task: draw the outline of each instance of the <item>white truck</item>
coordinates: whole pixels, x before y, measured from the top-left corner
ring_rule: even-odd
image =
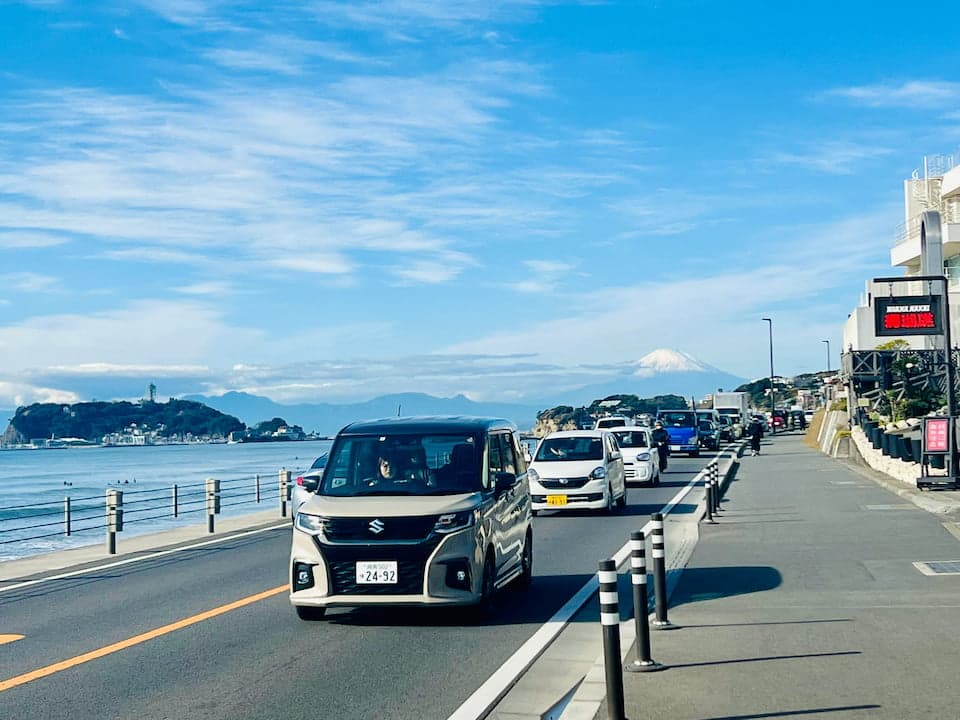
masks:
[[[716,392],[713,398],[713,407],[721,414],[729,417],[733,420],[735,436],[741,437],[749,417],[749,409],[750,395],[746,392]]]

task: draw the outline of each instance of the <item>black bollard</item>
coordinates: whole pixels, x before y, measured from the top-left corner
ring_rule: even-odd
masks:
[[[603,635],[603,645],[608,713],[609,720],[625,720],[625,708],[621,657],[619,601],[618,596],[616,563],[610,559],[600,561],[598,573],[600,613]]]
[[[706,517],[706,522],[713,524],[715,521],[713,517],[713,487],[709,472],[708,471],[704,477]]]
[[[677,627],[669,621],[667,607],[665,558],[663,513],[655,513],[651,519],[652,529],[651,540],[654,571],[655,617],[652,629],[661,630],[673,629]]]
[[[719,473],[718,464],[713,464],[711,472],[712,482],[714,490],[713,494],[714,502],[714,513],[716,514],[720,512],[720,494]]]
[[[650,672],[664,670],[666,666],[653,660],[651,656],[648,615],[647,573],[645,559],[645,537],[642,531],[631,532],[630,544],[631,548],[631,578],[633,593],[633,601],[636,635],[637,659],[628,664],[624,669],[631,672]]]

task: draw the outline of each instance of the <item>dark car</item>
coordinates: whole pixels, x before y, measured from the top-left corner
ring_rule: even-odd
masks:
[[[716,424],[708,420],[700,420],[698,426],[700,443],[703,448],[710,450],[717,450],[719,447],[719,431]]]
[[[297,476],[290,490],[290,498],[292,506],[291,517],[295,516],[297,510],[316,490],[322,477],[328,458],[328,453],[324,452],[314,460],[309,468]]]

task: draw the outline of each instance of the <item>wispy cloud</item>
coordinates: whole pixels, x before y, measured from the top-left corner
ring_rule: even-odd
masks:
[[[913,80],[901,82],[889,82],[837,88],[828,91],[823,95],[847,100],[855,104],[878,108],[892,107],[923,110],[950,106],[960,102],[960,83],[940,80]]]
[[[66,244],[70,240],[63,236],[40,232],[23,232],[14,230],[6,232],[0,231],[0,250],[7,249],[44,248]]]
[[[60,286],[59,279],[55,277],[29,272],[14,272],[0,275],[0,284],[18,291],[30,293],[46,293],[58,291]]]
[[[777,151],[761,162],[796,166],[819,172],[840,175],[850,174],[855,171],[861,170],[864,163],[873,160],[891,155],[894,151],[890,148],[878,145],[870,145],[848,141],[823,141],[825,142],[810,143],[799,150],[793,152]]]
[[[204,296],[226,296],[234,293],[234,288],[230,283],[221,281],[211,281],[188,285],[174,288],[176,292],[187,295]]]

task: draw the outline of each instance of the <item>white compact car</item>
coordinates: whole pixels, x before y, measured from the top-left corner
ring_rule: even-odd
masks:
[[[616,507],[624,507],[627,501],[622,454],[614,435],[606,430],[555,431],[541,441],[528,471],[528,478],[533,510],[535,514],[541,510],[590,509],[611,511]]]
[[[658,454],[651,437],[651,430],[645,427],[631,426],[610,429],[616,438],[622,454],[625,482],[647,483],[651,485],[659,485],[661,478],[659,469]]]

